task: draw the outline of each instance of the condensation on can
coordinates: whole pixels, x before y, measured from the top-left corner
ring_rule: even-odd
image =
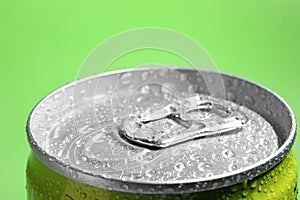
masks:
[[[30,115],[27,126],[28,139],[33,152],[28,162],[27,183],[28,198],[41,199],[165,199],[225,199],[250,198],[295,199],[296,194],[297,168],[294,155],[289,152],[295,138],[295,119],[292,111],[282,98],[257,84],[229,75],[206,71],[182,68],[163,68],[153,67],[118,71],[92,76],[67,85],[50,94],[37,105]],[[210,84],[221,78],[224,83],[225,90],[228,101],[222,100],[222,95],[210,91]],[[258,130],[257,135],[245,134],[255,128],[255,124],[249,123],[260,117],[266,120],[265,124],[258,119],[265,131]],[[286,182],[286,188],[279,188],[278,177],[282,182]],[[276,142],[270,133],[272,128],[276,133]],[[257,149],[255,156],[247,156],[254,154],[251,150]],[[200,156],[194,153],[202,150]],[[250,114],[244,115],[248,108]],[[215,145],[217,146],[214,151],[210,150]],[[289,171],[286,166],[291,166]]]

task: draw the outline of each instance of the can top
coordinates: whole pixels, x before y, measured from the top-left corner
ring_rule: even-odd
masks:
[[[41,101],[31,114],[28,125],[28,136],[33,150],[40,159],[55,171],[75,180],[98,187],[128,192],[149,193],[176,193],[201,191],[228,186],[259,175],[272,167],[281,160],[285,153],[282,148],[288,151],[293,141],[294,136],[287,135],[286,140],[275,132],[281,124],[271,124],[272,120],[265,120],[266,116],[252,109],[257,104],[246,98],[245,104],[208,96],[202,76],[213,76],[217,73],[207,72],[191,73],[190,69],[175,69],[151,68],[117,72],[90,77],[66,86],[56,91]],[[286,120],[291,117],[289,107],[275,95],[271,98],[281,106],[280,114],[287,112]],[[280,129],[288,132],[288,122],[284,123]],[[252,91],[257,86],[252,84],[248,91]],[[222,77],[238,80],[234,77],[222,75]],[[293,117],[289,128],[293,129]],[[197,85],[192,91],[190,85]],[[204,89],[198,86],[204,85]]]

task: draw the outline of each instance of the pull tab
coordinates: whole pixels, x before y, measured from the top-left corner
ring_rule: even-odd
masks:
[[[196,95],[168,105],[159,110],[149,113],[143,113],[132,119],[124,119],[119,127],[120,131],[119,130],[120,135],[131,143],[141,146],[153,148],[164,148],[188,141],[207,136],[212,136],[240,129],[248,120],[244,114],[226,107],[218,103],[218,100],[211,97],[203,99],[204,96]],[[190,112],[210,112],[218,115],[221,120],[215,121],[207,119],[191,119]],[[167,123],[172,125],[168,128],[164,129],[162,127]]]

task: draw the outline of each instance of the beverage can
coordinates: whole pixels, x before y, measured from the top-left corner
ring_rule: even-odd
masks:
[[[42,100],[31,113],[27,125],[27,133],[32,152],[28,160],[27,171],[27,189],[28,199],[69,199],[215,199],[297,199],[297,165],[294,154],[291,150],[296,134],[296,124],[293,112],[283,99],[269,90],[252,82],[233,76],[221,73],[196,69],[165,67],[148,67],[110,72],[88,77],[69,84],[55,91]],[[220,83],[224,90],[214,90]]]

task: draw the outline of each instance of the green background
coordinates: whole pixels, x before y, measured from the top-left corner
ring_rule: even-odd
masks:
[[[0,67],[1,71],[0,88],[1,110],[0,177],[1,199],[25,199],[25,169],[27,157],[30,150],[26,140],[25,125],[27,117],[31,110],[39,100],[55,89],[69,82],[75,80],[81,63],[95,46],[109,37],[120,32],[134,28],[151,27],[162,27],[176,30],[193,38],[206,49],[217,65],[220,71],[246,78],[266,86],[280,95],[288,102],[295,112],[296,116],[300,116],[300,89],[300,1],[189,1],[77,1],[73,0],[59,1],[55,0],[47,1],[12,1],[0,1]],[[172,65],[188,65],[185,61],[171,54],[165,52],[150,50],[145,50],[132,53],[119,59],[112,65],[116,68],[133,66],[138,63],[168,63]],[[298,138],[294,148],[300,162],[300,138]]]

